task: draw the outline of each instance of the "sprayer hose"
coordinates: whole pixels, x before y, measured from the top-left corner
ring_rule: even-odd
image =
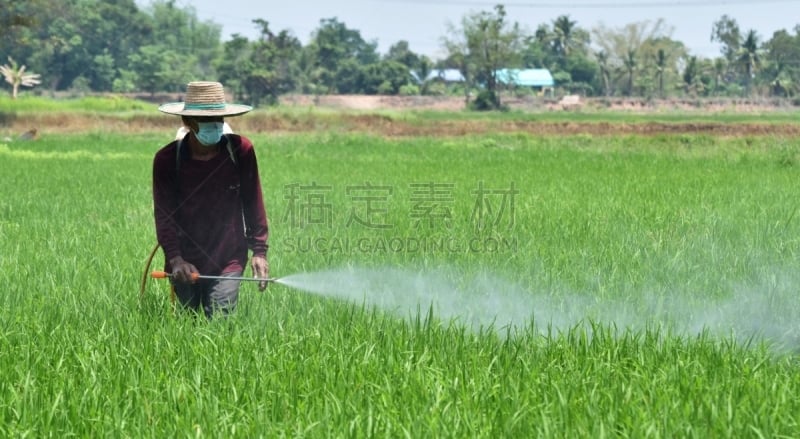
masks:
[[[143,300],[147,281],[150,276],[150,268],[154,257],[156,253],[160,246],[157,242],[156,244],[150,253],[147,259],[143,273],[140,285],[140,289],[139,294],[140,306],[143,302]],[[176,299],[176,293],[174,285],[170,285],[170,301],[174,308]]]
[[[146,262],[140,285],[139,298],[141,304],[143,300],[147,281],[149,277],[150,268],[154,257],[160,246],[160,244],[156,243],[149,255]]]

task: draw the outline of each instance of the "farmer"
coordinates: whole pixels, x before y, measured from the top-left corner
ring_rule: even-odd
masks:
[[[270,271],[267,259],[268,221],[262,195],[255,150],[249,138],[234,134],[223,134],[224,118],[241,115],[251,110],[249,106],[226,103],[223,87],[219,82],[190,82],[183,102],[160,105],[159,111],[169,114],[179,115],[189,132],[185,137],[171,142],[156,153],[153,164],[153,193],[156,234],[165,256],[165,271],[172,273],[171,281],[178,300],[182,306],[211,318],[215,312],[229,313],[236,308],[240,281],[201,279],[192,281],[192,274],[229,277],[241,277],[248,261],[248,250],[252,252],[251,267],[254,277],[266,279]],[[259,282],[259,289],[263,291],[267,282]]]

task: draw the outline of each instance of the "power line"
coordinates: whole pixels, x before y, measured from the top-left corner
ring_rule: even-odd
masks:
[[[628,1],[594,3],[580,2],[513,2],[499,3],[506,7],[549,8],[572,9],[602,9],[617,8],[638,9],[672,7],[698,7],[717,6],[750,5],[754,6],[772,3],[800,3],[800,0],[716,0],[688,1],[674,0],[670,1],[638,2]],[[499,2],[473,0],[372,0],[376,2],[391,3],[409,3],[431,5],[487,6],[492,7]]]

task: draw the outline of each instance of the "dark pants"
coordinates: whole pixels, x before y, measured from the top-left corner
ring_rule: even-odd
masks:
[[[239,280],[211,279],[200,279],[193,284],[177,282],[173,283],[178,301],[183,308],[199,313],[201,308],[207,318],[211,318],[215,313],[221,312],[224,316],[234,311],[237,305],[240,282]],[[222,274],[222,276],[238,277],[241,276],[241,272],[231,272]]]

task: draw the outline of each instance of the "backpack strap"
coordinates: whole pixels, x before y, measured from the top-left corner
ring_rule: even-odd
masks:
[[[179,174],[181,162],[181,150],[183,143],[183,138],[181,138],[177,140],[176,151],[176,167],[175,165],[176,173],[176,178],[181,174]]]
[[[234,147],[233,142],[229,134],[224,134],[223,137],[225,138],[226,146],[228,152],[232,162],[237,168],[237,172],[238,170],[238,162],[236,154],[234,151]]]

